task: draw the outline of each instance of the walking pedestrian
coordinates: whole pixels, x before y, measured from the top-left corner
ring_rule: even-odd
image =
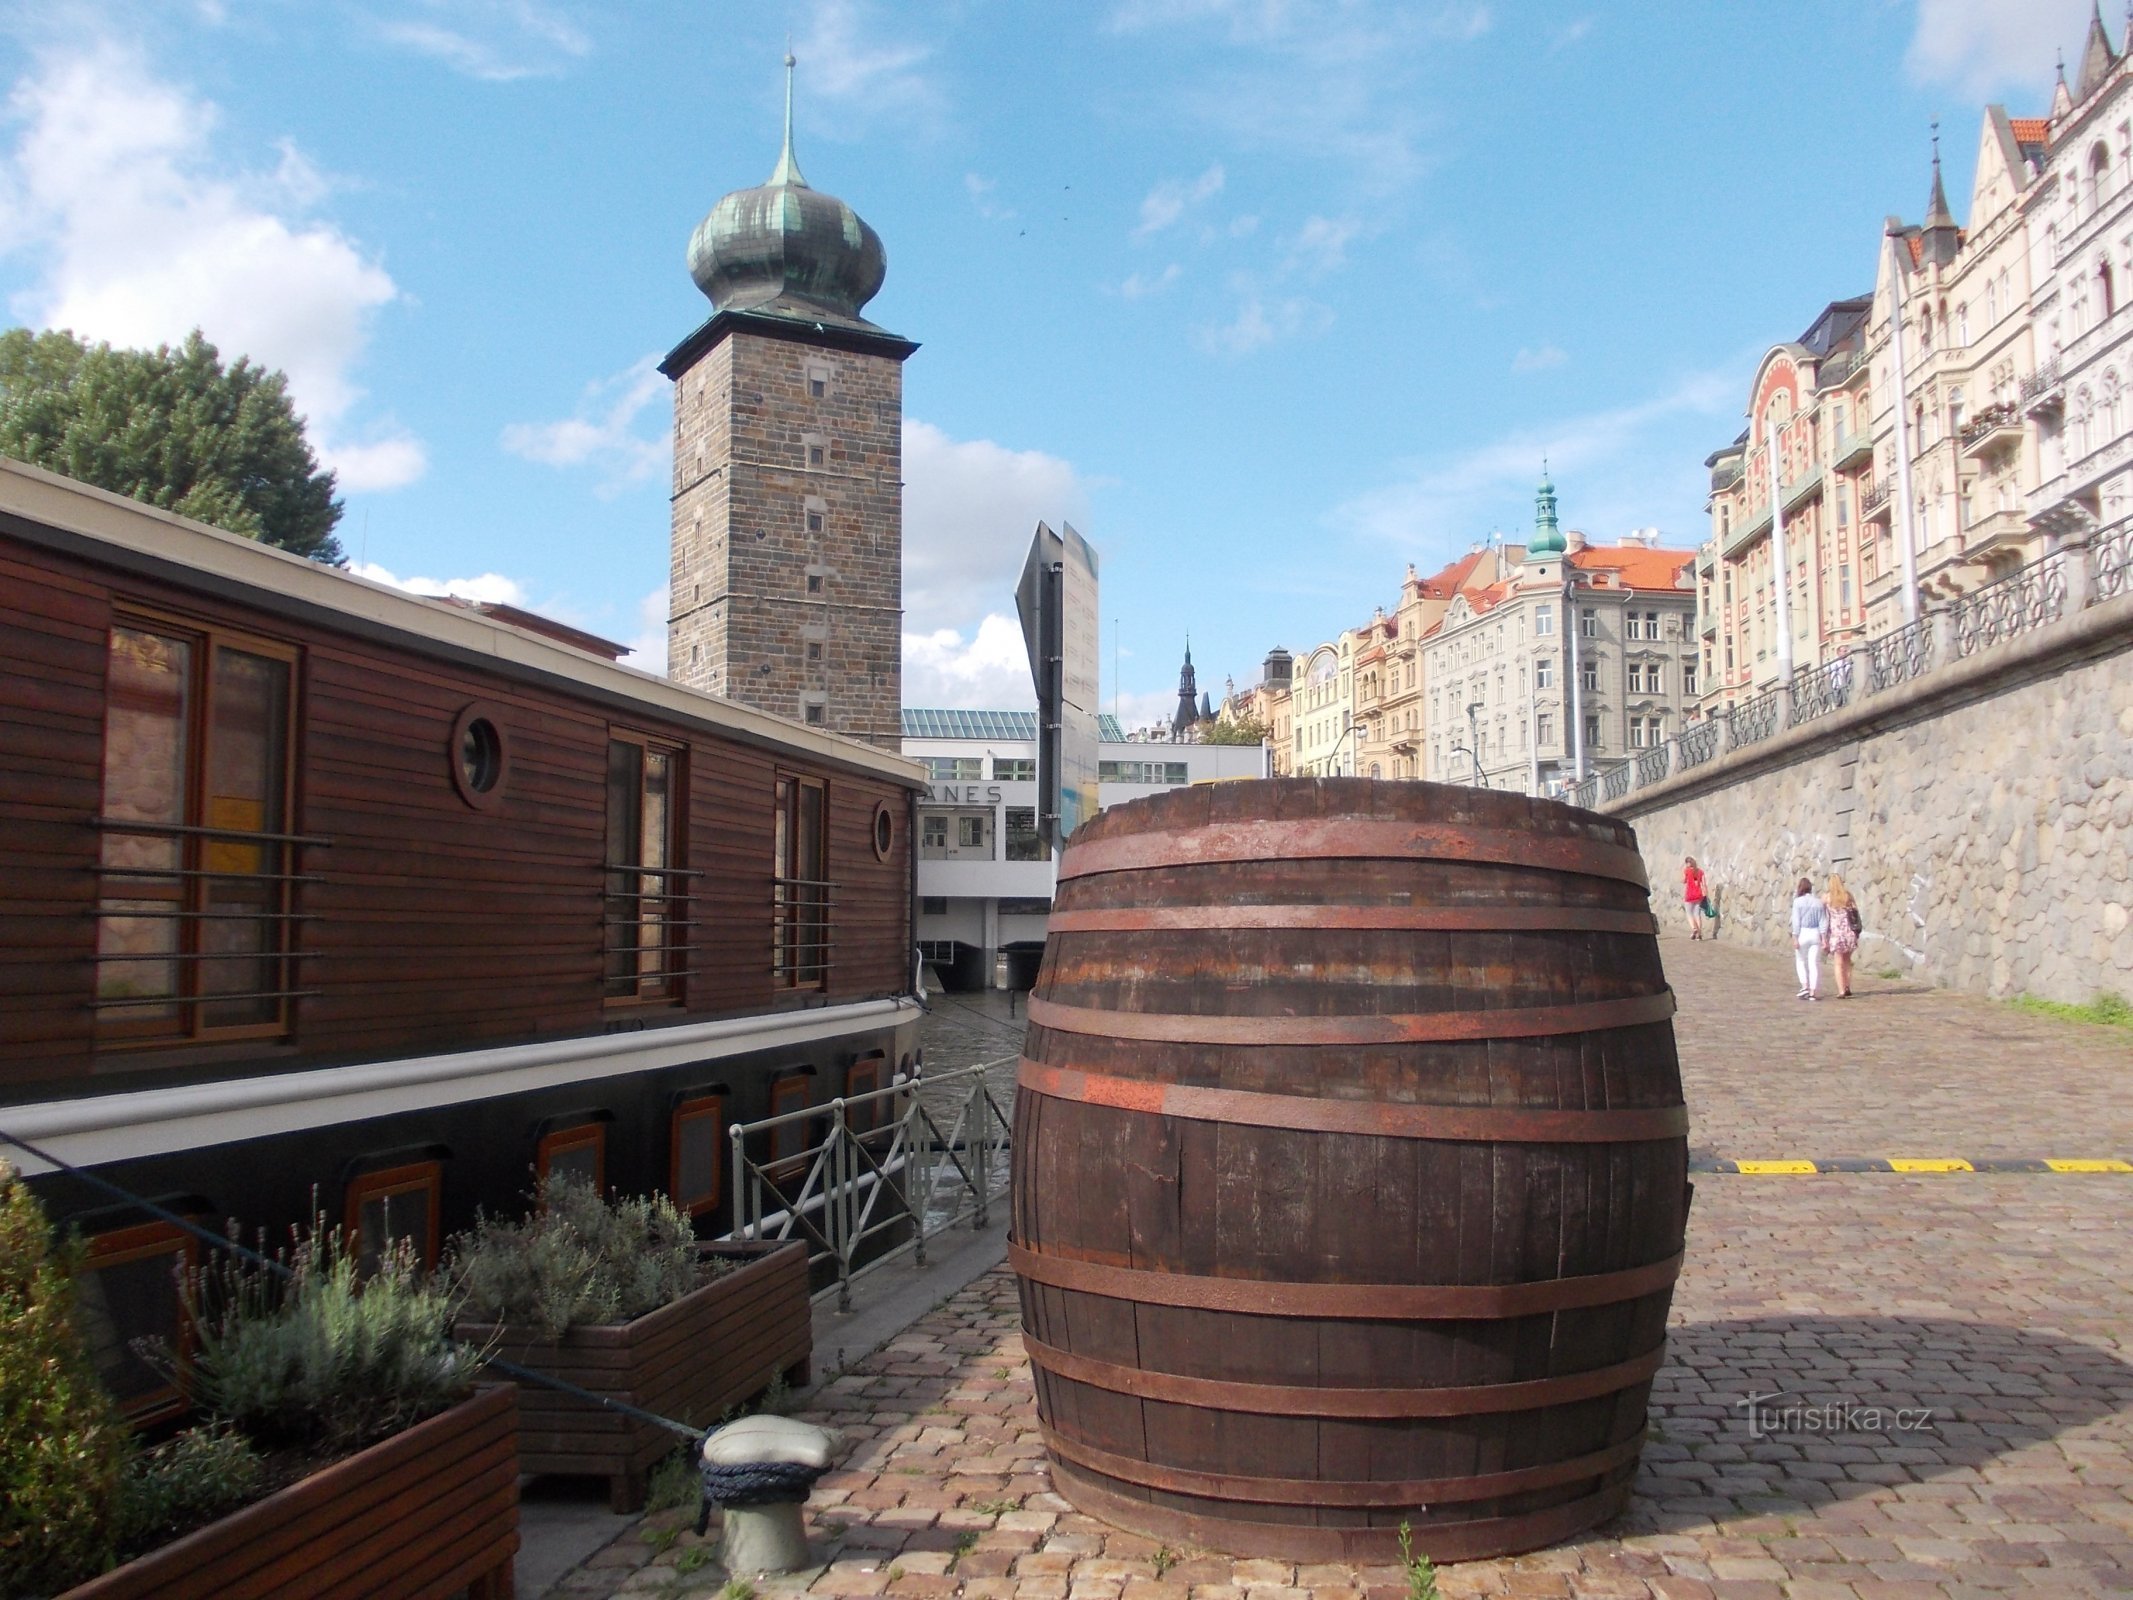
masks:
[[[1797,998],[1810,1001],[1818,1000],[1820,961],[1828,915],[1822,900],[1814,894],[1811,879],[1802,876],[1798,883],[1791,911],[1791,926],[1796,958],[1796,970],[1801,986]]]
[[[1854,956],[1859,944],[1863,921],[1855,899],[1839,875],[1832,873],[1828,879],[1824,900],[1828,913],[1825,946],[1833,961],[1837,998],[1850,998],[1852,991],[1852,971]]]
[[[1704,936],[1706,887],[1704,874],[1693,856],[1686,857],[1683,872],[1683,898],[1692,940],[1701,940]]]

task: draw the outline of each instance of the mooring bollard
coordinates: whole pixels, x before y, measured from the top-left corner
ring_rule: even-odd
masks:
[[[783,1417],[762,1415],[742,1419],[708,1434],[701,1448],[702,1504],[697,1526],[699,1535],[706,1529],[712,1505],[723,1510],[722,1562],[731,1576],[744,1577],[794,1571],[811,1565],[802,1512],[814,1481],[826,1471],[842,1440],[833,1431]]]

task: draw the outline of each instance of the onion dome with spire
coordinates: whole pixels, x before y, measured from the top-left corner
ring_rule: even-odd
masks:
[[[778,162],[765,184],[725,195],[697,227],[688,246],[690,275],[719,312],[744,311],[805,321],[874,329],[859,311],[881,288],[887,269],[880,237],[845,202],[807,185],[793,153],[793,56],[788,53],[784,142]]]
[[[1543,472],[1537,487],[1534,531],[1526,550],[1528,560],[1562,555],[1566,549],[1566,541],[1559,527],[1556,492],[1544,460]]]

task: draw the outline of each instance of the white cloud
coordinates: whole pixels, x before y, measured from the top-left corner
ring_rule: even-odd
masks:
[[[1239,283],[1240,298],[1236,314],[1228,323],[1203,326],[1195,331],[1200,347],[1209,353],[1238,359],[1280,340],[1322,333],[1333,324],[1333,312],[1323,304],[1302,296],[1270,296],[1247,283]]]
[[[998,181],[983,177],[976,173],[966,173],[964,180],[966,191],[979,215],[988,220],[1007,220],[1016,217],[1014,208],[1004,206],[994,199]]]
[[[820,0],[814,7],[811,27],[794,45],[803,105],[828,100],[865,115],[932,118],[941,114],[943,97],[937,83],[922,69],[933,53],[931,45],[881,38],[881,9],[862,0]]]
[[[1010,613],[991,612],[972,630],[944,628],[925,633],[905,632],[902,640],[904,704],[919,707],[1023,710],[1035,708],[1035,697],[1027,653],[1018,619]]]
[[[668,588],[663,585],[644,596],[638,604],[637,627],[623,642],[629,647],[626,665],[660,676],[667,673],[668,630],[667,619],[671,596]]]
[[[1285,248],[1281,271],[1318,276],[1337,270],[1346,264],[1349,246],[1362,231],[1362,221],[1355,217],[1330,218],[1315,215],[1308,218]]]
[[[404,16],[375,18],[376,31],[386,42],[442,62],[452,70],[482,81],[501,82],[559,74],[571,61],[589,54],[592,40],[561,9],[537,0],[415,0]]]
[[[1088,503],[1087,484],[1068,461],[1038,450],[1013,450],[987,439],[957,441],[927,422],[906,418],[903,435],[904,508],[904,625],[908,634],[931,639],[946,630],[975,641],[986,615],[1013,610],[1013,591],[1036,524],[1086,521]]]
[[[634,431],[641,412],[668,391],[668,381],[657,369],[657,357],[647,355],[622,372],[587,384],[574,417],[547,423],[515,423],[504,427],[500,442],[505,451],[531,461],[557,467],[591,466],[600,474],[599,493],[607,496],[655,474],[669,462],[670,440],[663,426],[651,438]]]
[[[348,570],[357,576],[414,594],[429,597],[453,597],[529,609],[527,590],[517,580],[492,572],[470,577],[439,579],[417,576],[402,578],[377,563],[355,563]]]
[[[332,186],[292,145],[282,142],[273,171],[256,173],[222,167],[213,148],[217,108],[153,76],[138,50],[107,42],[73,53],[47,56],[11,92],[9,109],[23,131],[0,165],[0,249],[35,262],[35,283],[13,297],[10,309],[21,321],[131,348],[178,342],[196,325],[228,360],[243,356],[284,371],[320,458],[353,490],[393,488],[420,478],[427,460],[421,442],[389,419],[350,423],[363,392],[352,377],[368,346],[373,315],[402,293],[384,268],[332,224],[304,215]]]
[[[1402,546],[1421,559],[1463,548],[1497,526],[1515,540],[1532,512],[1532,491],[1544,458],[1563,493],[1563,522],[1592,530],[1665,522],[1667,506],[1701,504],[1699,439],[1733,428],[1741,390],[1741,374],[1730,371],[1694,374],[1651,399],[1565,419],[1551,427],[1519,429],[1448,460],[1412,464],[1398,480],[1354,497],[1335,509],[1328,520],[1337,527]],[[1676,542],[1693,543],[1701,534],[1680,533]]]
[[[1594,24],[1590,17],[1582,17],[1556,28],[1550,39],[1550,52],[1564,50],[1582,41],[1591,34]]]
[[[1125,300],[1136,300],[1160,293],[1181,277],[1182,269],[1178,263],[1172,262],[1157,274],[1132,273],[1120,286],[1119,293]]]
[[[1906,54],[1906,67],[1915,82],[1951,85],[1964,94],[1982,99],[1997,89],[2016,88],[2038,97],[2050,86],[2054,51],[2065,47],[2070,81],[2079,62],[2079,51],[2091,7],[2087,0],[1919,0],[1915,29]]]
[[[1170,102],[1242,150],[1274,152],[1285,158],[1312,157],[1346,189],[1374,196],[1402,190],[1429,165],[1428,137],[1434,116],[1421,68],[1450,50],[1462,49],[1491,30],[1492,16],[1487,6],[1415,4],[1405,0],[1125,0],[1113,8],[1109,26],[1122,34],[1174,29],[1199,34],[1187,47],[1191,71],[1169,94]]]
[[[427,456],[423,445],[411,435],[399,432],[370,443],[339,442],[320,449],[321,458],[336,474],[339,488],[346,492],[383,492],[408,486],[419,480],[427,470]]]
[[[1224,168],[1217,162],[1194,180],[1166,179],[1156,185],[1141,203],[1139,224],[1134,231],[1134,238],[1145,238],[1169,228],[1180,220],[1188,210],[1210,199],[1221,191],[1225,182]]]
[[[1559,367],[1567,362],[1568,357],[1561,348],[1551,343],[1545,343],[1537,347],[1521,348],[1513,357],[1511,368],[1514,373],[1523,374]]]

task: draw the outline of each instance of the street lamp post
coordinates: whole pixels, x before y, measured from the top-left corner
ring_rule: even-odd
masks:
[[[1479,711],[1485,708],[1483,702],[1472,702],[1465,707],[1470,729],[1468,752],[1474,769],[1475,786],[1488,786],[1480,771],[1478,759],[1479,740],[1477,719]]]
[[[1327,775],[1339,775],[1337,771],[1338,755],[1341,747],[1357,730],[1360,725],[1352,712],[1345,712],[1346,725],[1342,734],[1328,754],[1327,763],[1330,770]]]

